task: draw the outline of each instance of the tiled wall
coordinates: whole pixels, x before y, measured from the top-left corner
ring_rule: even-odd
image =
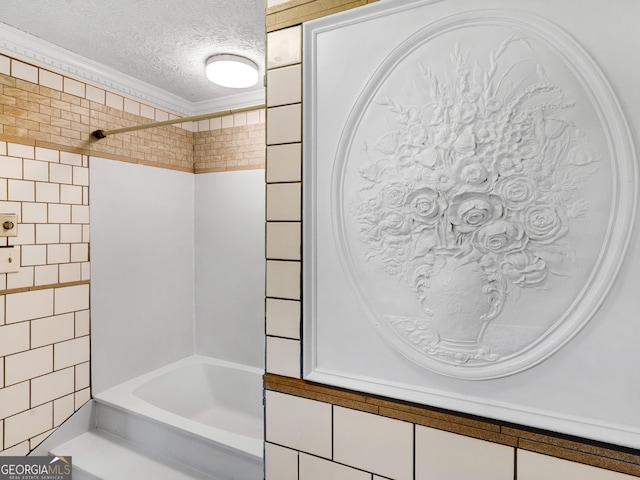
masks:
[[[0,238],[0,244],[11,247],[21,266],[19,272],[0,274],[0,428],[0,449],[4,455],[24,455],[90,398],[89,356],[89,255],[88,158],[84,155],[51,149],[0,141],[0,212],[18,214],[18,236]]]
[[[301,224],[302,115],[301,78],[302,44],[300,22],[333,12],[324,0],[294,0],[286,2],[267,1],[267,70],[266,258],[266,456],[266,480],[314,480],[318,479],[373,480],[471,479],[478,480],[565,480],[571,478],[586,480],[619,480],[640,474],[640,453],[624,449],[556,435],[424,407],[309,383],[301,379]],[[350,8],[365,2],[331,2],[331,8]]]
[[[17,238],[0,238],[0,246],[12,245],[21,265],[19,273],[0,274],[0,455],[25,455],[90,398],[89,249],[89,155],[189,172],[197,168],[202,171],[222,171],[264,167],[264,110],[204,121],[197,124],[187,123],[109,136],[101,140],[91,139],[91,132],[178,118],[176,114],[0,53],[0,213],[18,213],[18,234]],[[214,149],[223,149],[218,158]]]

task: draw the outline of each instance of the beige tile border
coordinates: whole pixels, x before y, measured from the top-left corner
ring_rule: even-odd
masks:
[[[1,290],[0,291],[0,295],[7,295],[17,293],[21,293],[33,291],[44,290],[74,286],[83,285],[88,285],[92,282],[89,280],[81,280],[79,281],[41,285]]]
[[[322,17],[368,4],[377,2],[377,0],[292,0],[266,9],[266,29],[267,33],[295,25],[318,18]]]
[[[316,384],[302,380],[267,373],[263,376],[265,389],[323,402],[446,431],[538,453],[631,475],[640,476],[640,451],[631,449],[510,424],[502,422],[407,402],[394,400],[334,387]]]

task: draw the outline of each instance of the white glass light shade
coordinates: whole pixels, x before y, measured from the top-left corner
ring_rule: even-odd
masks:
[[[225,54],[221,54],[210,57],[206,62],[206,76],[212,82],[223,87],[236,88],[244,88],[252,86],[256,84],[258,80],[258,68],[256,64],[247,58],[235,55]]]

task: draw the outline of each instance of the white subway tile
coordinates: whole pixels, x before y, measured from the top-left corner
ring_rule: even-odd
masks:
[[[206,120],[201,120],[197,122],[197,131],[200,132],[205,132],[210,130],[210,119],[204,119]]]
[[[22,201],[31,202],[35,201],[35,183],[32,181],[27,181],[10,179],[8,182],[8,201]]]
[[[287,183],[285,184],[268,184],[266,188],[266,217],[267,221],[300,221],[301,217],[301,183]]]
[[[21,223],[47,223],[48,219],[47,212],[47,203],[37,203],[23,202],[22,207],[22,214]],[[22,227],[22,225],[19,225],[19,231]]]
[[[81,271],[81,263],[69,263],[67,264],[59,264],[59,281],[62,283],[74,282],[82,280]]]
[[[260,111],[256,110],[252,110],[247,112],[246,111],[247,121],[247,125],[252,125],[261,123],[260,120]]]
[[[60,243],[82,243],[82,225],[78,224],[66,224],[60,226]]]
[[[90,280],[90,262],[83,262],[81,265],[81,280],[85,281]]]
[[[221,117],[217,117],[215,118],[211,118],[210,121],[210,130],[220,130],[222,127],[222,121]]]
[[[42,266],[36,266],[34,270],[34,284],[38,286],[46,285],[50,285],[59,283],[58,270],[58,265],[46,265]]]
[[[239,112],[241,113],[237,113],[233,114],[233,123],[234,127],[242,126],[246,126],[247,124],[247,119],[246,112]]]
[[[83,231],[82,237],[82,241],[88,243],[90,242],[90,226],[87,224],[83,225],[82,226],[82,233]]]
[[[290,449],[268,443],[265,443],[265,480],[298,480],[298,452]]]
[[[518,480],[566,480],[570,479],[583,480],[631,480],[637,477],[624,474],[586,465],[545,455],[518,449],[517,454],[517,466]]]
[[[67,224],[71,222],[71,206],[64,204],[48,204],[48,221],[51,223]]]
[[[26,381],[5,388],[0,390],[0,418],[5,418],[26,410],[30,409],[30,383]]]
[[[18,233],[17,237],[9,237],[9,245],[31,245],[35,243],[35,225],[27,223],[20,223],[18,229]]]
[[[326,458],[331,458],[332,446],[332,408],[330,404],[266,390],[265,394],[266,402],[266,441]]]
[[[54,427],[57,427],[70,417],[74,412],[74,394],[71,394],[54,400],[53,405],[53,417]]]
[[[14,445],[29,439],[49,430],[53,427],[53,403],[47,403],[38,407],[5,419],[5,445]]]
[[[106,91],[106,105],[121,111],[125,110],[124,109],[124,99],[122,96]]]
[[[54,346],[54,370],[62,369],[67,367],[90,361],[90,346],[89,337],[85,336],[63,342],[57,343]]]
[[[25,456],[29,453],[30,449],[30,441],[24,441],[20,443],[9,448],[7,448],[7,444],[5,439],[5,450],[0,452],[0,456]]]
[[[169,119],[169,113],[164,111],[157,109],[155,111],[155,120],[158,121],[168,121]]]
[[[14,157],[18,157],[28,159],[34,159],[35,147],[27,145],[12,143],[7,143],[7,155]]]
[[[302,30],[301,26],[296,26],[272,32],[267,34],[267,68],[270,69],[301,62],[302,46]]]
[[[413,430],[413,425],[409,423],[363,412],[335,406],[334,411],[334,440],[333,459],[338,462],[397,480],[413,480],[413,457],[414,453]]]
[[[65,369],[48,374],[31,380],[31,406],[34,407],[61,397],[74,393],[75,375],[74,367],[70,367]]]
[[[60,201],[60,185],[54,183],[50,183],[36,182],[36,202],[43,202],[56,203]]]
[[[126,98],[124,100],[124,111],[131,114],[140,115],[140,103],[136,101]]]
[[[0,295],[0,325],[4,325],[5,323],[5,295]],[[0,389],[2,385],[4,383],[0,381]],[[0,369],[2,369],[3,364],[0,364]]]
[[[90,314],[89,310],[75,312],[75,336],[78,337],[82,336],[89,335],[90,331]]]
[[[70,244],[51,244],[47,246],[47,264],[59,264],[66,263],[70,262]]]
[[[55,313],[56,315],[64,313],[88,309],[89,307],[89,284],[81,285],[58,288],[55,289]]]
[[[24,266],[45,265],[47,257],[47,250],[45,245],[25,245],[21,247],[21,265]]]
[[[268,259],[301,260],[301,224],[297,222],[267,222],[266,229],[266,255]]]
[[[75,334],[75,321],[73,312],[66,314],[43,318],[31,321],[31,344],[32,348],[48,345],[68,340],[73,339]]]
[[[268,298],[266,301],[266,333],[269,335],[299,339],[300,337],[300,321],[301,317],[300,306],[300,302],[287,300]]]
[[[44,69],[39,69],[39,84],[45,87],[53,89],[58,91],[62,91],[63,85],[63,77],[60,75]]]
[[[85,205],[72,205],[72,223],[76,224],[80,223],[81,224],[89,224],[89,207]]]
[[[0,176],[4,178],[23,179],[23,161],[21,158],[6,156],[0,156]]]
[[[18,323],[0,326],[0,356],[4,356],[28,350],[30,348],[29,341],[29,322],[20,322]]]
[[[7,274],[3,274],[5,275],[0,275],[0,290],[5,290],[7,287]]]
[[[36,244],[56,244],[60,242],[60,226],[57,224],[36,224]]]
[[[84,186],[82,187],[83,191],[83,205],[89,206],[89,190],[88,186]]]
[[[60,163],[73,166],[82,166],[82,154],[70,152],[60,151]]]
[[[33,266],[22,266],[18,272],[9,274],[7,276],[7,283],[6,285],[8,289],[15,289],[28,287],[32,287],[34,284],[34,275]]]
[[[83,83],[67,77],[63,77],[63,91],[66,93],[83,98],[85,97],[85,84]]]
[[[267,296],[272,297],[296,300],[300,300],[300,270],[301,266],[299,262],[270,261],[267,261],[266,272],[266,288]]]
[[[29,441],[29,445],[30,449],[34,449],[36,447],[56,430],[53,428],[47,431],[46,431],[41,434],[31,438]]]
[[[73,166],[73,185],[88,186],[89,184],[89,169],[85,167],[79,167]]]
[[[32,65],[27,64],[14,59],[12,59],[11,66],[11,76],[30,82],[38,84],[38,68]]]
[[[105,100],[106,94],[105,90],[95,87],[91,85],[86,85],[86,99],[103,105],[105,104]]]
[[[24,179],[29,180],[44,181],[48,181],[49,172],[48,167],[49,163],[41,161],[36,160],[24,159]]]
[[[267,145],[282,144],[287,143],[300,142],[302,134],[302,115],[301,104],[295,104],[286,106],[267,108],[267,115],[266,138]]]
[[[90,388],[85,388],[85,389],[75,392],[74,398],[75,410],[77,410],[92,398],[91,397]]]
[[[8,186],[7,184],[8,182],[6,178],[0,178],[0,200],[2,200],[6,201],[8,197]]]
[[[60,185],[60,203],[69,204],[82,205],[83,201],[83,191],[82,186],[72,185]]]
[[[232,115],[229,115],[221,117],[221,128],[223,129],[227,128],[231,128],[234,126],[233,121],[233,117]]]
[[[6,295],[6,323],[12,323],[45,317],[53,315],[53,289],[48,289],[44,290],[38,290],[26,292],[16,293]]]
[[[275,337],[267,337],[266,342],[266,372],[296,378],[300,378],[301,374],[301,350],[300,341]]]
[[[79,364],[75,366],[75,390],[81,390],[90,386],[90,362],[84,362],[86,363]]]
[[[55,183],[68,184],[72,184],[72,174],[73,170],[71,165],[60,164],[56,163],[49,163],[49,176],[50,182]]]
[[[11,62],[10,58],[3,55],[0,55],[0,74],[10,76],[11,72],[10,71],[10,66]]]
[[[371,474],[342,465],[326,460],[301,453],[299,461],[299,471],[300,479],[309,480],[371,480]]]
[[[298,103],[302,101],[302,68],[300,64],[267,71],[267,106],[270,107],[289,104]]]
[[[41,147],[36,147],[35,152],[35,159],[44,161],[57,163],[59,160],[60,152],[57,150],[49,149]]]
[[[461,479],[472,478],[476,480],[512,480],[514,476],[514,448],[435,429],[416,425],[416,480],[425,480],[433,478],[442,478]]]
[[[71,244],[71,262],[84,262],[88,261],[89,257],[89,245],[86,243]]]
[[[53,346],[47,346],[11,355],[5,357],[5,385],[11,385],[31,379],[53,371]]]
[[[155,108],[145,104],[141,104],[140,107],[140,115],[143,117],[153,120],[155,119]]]

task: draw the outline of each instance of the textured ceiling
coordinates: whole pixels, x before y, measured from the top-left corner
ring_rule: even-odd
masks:
[[[204,76],[204,63],[209,56],[221,53],[232,53],[242,55],[256,62],[264,74],[264,0],[0,0],[0,22],[28,33],[48,42],[178,96],[189,102],[201,102],[242,92],[250,92],[262,89],[262,84],[246,89],[231,89],[212,85]]]

